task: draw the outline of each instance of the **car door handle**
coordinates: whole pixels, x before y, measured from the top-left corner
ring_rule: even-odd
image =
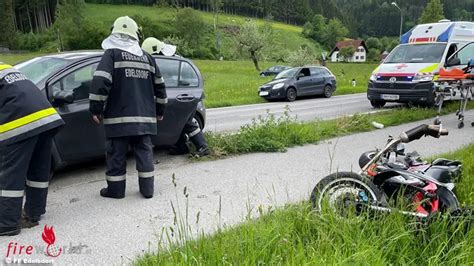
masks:
[[[176,97],[177,100],[181,102],[189,102],[195,100],[195,97],[191,95],[187,94],[181,94]]]

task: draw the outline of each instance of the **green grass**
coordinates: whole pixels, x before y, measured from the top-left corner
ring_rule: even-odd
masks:
[[[267,101],[257,95],[258,87],[272,78],[264,78],[260,77],[250,61],[223,61],[201,60],[195,60],[195,62],[205,78],[205,89],[207,98],[205,102],[206,106],[210,108],[215,107],[232,106],[246,104],[262,103]],[[334,95],[340,95],[367,92],[367,83],[371,73],[375,68],[377,64],[360,64],[336,63],[334,64],[328,64],[328,68],[336,75],[337,83],[337,89]],[[262,69],[278,63],[262,62]],[[353,87],[351,83],[353,77],[357,82],[357,86]]]
[[[177,9],[170,8],[156,7],[137,5],[118,5],[94,4],[86,3],[86,17],[96,21],[102,21],[111,25],[116,18],[120,16],[139,14],[143,16],[147,16],[156,21],[164,21],[168,22],[173,20]],[[224,14],[220,14],[219,17],[220,24],[225,25],[230,25],[243,24],[247,18],[241,16]],[[298,33],[298,34],[302,32],[302,27],[291,25],[279,22],[272,22],[272,27],[275,29],[291,32]],[[213,13],[207,12],[200,12],[207,23],[212,25],[214,22]],[[258,25],[262,25],[266,22],[261,19],[257,19]],[[106,8],[108,12],[101,12]]]
[[[365,63],[361,64],[351,63],[328,63],[328,66],[327,66],[336,77],[337,81],[337,89],[334,95],[342,95],[349,94],[366,92],[370,76],[373,71],[379,64],[373,63]],[[357,84],[354,88],[351,83],[352,79],[355,79]]]
[[[25,53],[13,54],[7,53],[9,54],[1,53],[0,54],[0,61],[8,64],[12,64],[12,65],[20,62],[34,58],[34,57],[43,55],[44,54],[38,53]]]
[[[131,16],[138,15],[150,18],[154,22],[171,24],[175,20],[176,9],[153,6],[125,5],[88,4],[87,4],[85,13],[88,20],[100,23],[105,27],[109,29],[113,22],[117,17],[126,15]],[[302,36],[302,28],[297,26],[289,25],[278,22],[270,22],[274,30],[276,42],[272,48],[276,50],[287,50],[292,51],[298,49],[300,46],[305,45],[317,51],[321,50],[317,43]],[[242,25],[247,18],[240,16],[221,14],[219,16],[220,27]],[[226,51],[235,51],[234,45],[229,34],[223,34],[222,49]],[[208,25],[213,25],[214,21],[213,14],[199,11],[201,13],[204,20]],[[264,20],[256,19],[259,25],[266,23]],[[158,38],[163,39],[169,36],[152,36]]]
[[[342,219],[332,212],[314,213],[308,201],[294,205],[288,205],[283,208],[263,210],[259,208],[260,218],[253,220],[248,218],[244,224],[229,228],[219,229],[217,233],[212,235],[202,234],[196,239],[192,240],[186,235],[170,245],[160,243],[160,250],[155,254],[148,254],[138,259],[134,264],[141,265],[321,265],[472,265],[474,261],[474,228],[467,229],[466,221],[451,223],[444,219],[434,220],[428,225],[424,225],[412,218],[395,213],[383,216]],[[446,156],[463,161],[465,167],[461,183],[457,184],[459,189],[458,195],[461,202],[474,204],[474,144]],[[165,230],[162,236],[169,241],[173,238]],[[174,232],[179,235],[184,232]]]
[[[262,78],[253,66],[252,61],[222,61],[200,60],[194,60],[203,75],[205,83],[205,95],[206,93],[205,105],[210,108],[214,107],[231,106],[246,104],[262,103],[266,101],[263,98],[259,97],[257,91],[259,86],[272,79],[270,78]],[[265,62],[261,67],[267,67],[273,64]]]
[[[359,132],[364,132],[375,130],[371,124],[372,120],[387,126],[393,126],[434,117],[436,114],[436,109],[420,108],[398,108],[393,110],[372,114],[357,114],[351,117],[345,117],[333,120],[321,121],[299,122],[287,115],[277,119],[270,115],[265,117],[260,117],[254,120],[252,124],[248,125],[242,127],[238,134],[220,134],[208,133],[207,136],[211,153],[211,157],[218,158],[228,155],[249,153],[254,152],[273,152],[284,151],[289,147],[300,145],[315,143],[327,139],[351,134]],[[456,102],[445,106],[443,113],[445,114],[456,111],[458,107]],[[474,104],[472,101],[468,107],[474,108]]]

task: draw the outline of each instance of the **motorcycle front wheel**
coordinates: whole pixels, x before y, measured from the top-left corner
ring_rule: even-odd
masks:
[[[352,172],[338,172],[325,177],[318,182],[311,194],[311,202],[314,209],[319,212],[326,208],[334,211],[344,217],[350,215],[351,213],[356,214],[360,211],[356,208],[362,204],[375,204],[380,202],[385,198],[383,194],[371,180],[367,178]]]

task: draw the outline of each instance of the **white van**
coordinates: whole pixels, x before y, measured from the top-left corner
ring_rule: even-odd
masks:
[[[416,26],[401,37],[401,44],[396,47],[373,72],[369,82],[367,96],[373,107],[378,108],[383,107],[387,102],[413,103],[430,105],[434,105],[434,85],[433,81],[436,80],[439,69],[447,66],[446,62],[448,58],[465,45],[470,42],[474,41],[474,22],[452,22],[448,20],[442,20],[437,23],[424,24]]]

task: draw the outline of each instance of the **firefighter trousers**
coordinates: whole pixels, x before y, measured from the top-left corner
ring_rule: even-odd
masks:
[[[108,191],[112,196],[121,197],[125,196],[126,180],[126,156],[130,146],[134,155],[136,163],[136,170],[138,171],[139,183],[139,189],[143,196],[148,197],[153,196],[154,190],[154,171],[153,154],[152,135],[142,135],[140,136],[132,136],[126,137],[108,138],[106,141],[106,154],[107,166],[106,179],[108,187]]]
[[[177,148],[182,151],[186,151],[189,152],[189,150],[186,144],[188,138],[193,144],[196,148],[196,150],[198,150],[202,148],[206,148],[208,145],[203,133],[200,128],[199,125],[198,121],[194,118],[194,114],[187,122],[185,125],[182,133],[176,144]]]
[[[50,177],[52,145],[54,135],[53,131],[48,131],[38,135],[16,143],[6,146],[0,148],[0,227],[19,227],[21,224],[21,215],[22,211],[23,197],[26,196],[24,208],[25,214],[29,217],[39,217],[46,212],[46,204]]]

